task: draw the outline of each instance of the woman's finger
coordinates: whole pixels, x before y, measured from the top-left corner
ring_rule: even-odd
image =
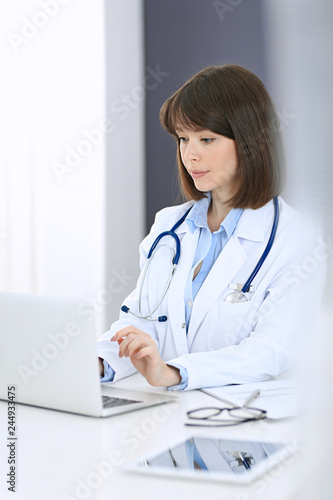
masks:
[[[149,345],[149,342],[147,342],[147,339],[143,339],[142,337],[135,337],[130,341],[126,347],[126,348],[123,353],[125,357],[132,357],[136,351],[140,349]]]
[[[151,356],[157,353],[156,352],[154,349],[154,346],[148,346],[146,347],[141,348],[137,354],[135,354],[135,358],[137,359],[141,359],[148,356]]]
[[[139,334],[144,334],[146,333],[142,331],[135,327],[131,326],[128,326],[118,331],[111,339],[111,341],[116,341],[120,342],[126,337],[130,334],[138,335]]]
[[[140,339],[143,337],[130,334],[118,341],[119,345],[119,355],[120,357],[124,356],[129,345],[132,341],[136,339]]]

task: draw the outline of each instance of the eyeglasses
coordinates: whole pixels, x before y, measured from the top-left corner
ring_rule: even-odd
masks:
[[[238,425],[243,423],[265,419],[267,418],[267,411],[256,408],[243,406],[241,407],[226,408],[210,407],[205,407],[187,411],[187,418],[193,421],[184,424],[188,426],[213,427],[224,427]]]

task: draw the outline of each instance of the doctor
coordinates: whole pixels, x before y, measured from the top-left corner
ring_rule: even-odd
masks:
[[[119,319],[98,341],[97,345],[102,381],[114,381],[138,371],[154,386],[163,386],[176,390],[261,381],[278,375],[290,366],[307,327],[312,324],[314,308],[310,306],[308,281],[297,271],[311,250],[307,242],[310,238],[302,230],[297,213],[280,198],[284,177],[284,159],[278,118],[271,100],[261,81],[250,71],[235,65],[209,67],[193,77],[163,104],[160,114],[161,124],[176,139],[179,171],[182,191],[188,201],[184,204],[163,209],[157,214],[150,232],[140,245],[140,262],[141,272],[136,289],[125,299]],[[176,238],[169,233],[156,242],[157,236],[175,226],[180,245],[179,260],[169,284],[170,273],[177,250]],[[273,236],[273,243],[251,284],[240,292],[265,251],[268,242]],[[155,241],[155,249],[150,258],[150,249]],[[145,269],[148,256],[150,265]]]

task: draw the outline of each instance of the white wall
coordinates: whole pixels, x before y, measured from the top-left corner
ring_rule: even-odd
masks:
[[[137,269],[133,264],[133,252],[124,251],[127,247],[136,248],[135,256],[137,261],[137,246],[142,237],[143,217],[143,191],[142,186],[143,164],[143,100],[138,101],[123,127],[116,123],[108,104],[123,91],[142,82],[142,25],[140,1],[106,2],[102,0],[20,0],[0,5],[0,13],[2,76],[0,84],[1,126],[0,156],[1,160],[0,255],[3,264],[0,268],[0,289],[5,290],[91,298],[97,313],[97,333],[102,333],[109,325],[110,318],[120,309],[107,287],[116,275],[112,294],[121,295],[134,285]],[[129,221],[134,228],[131,233],[127,230]],[[124,278],[123,267],[131,279]]]
[[[106,305],[106,324],[109,324],[118,317],[120,307],[125,297],[134,289],[139,271],[139,259],[138,246],[144,235],[144,222],[145,212],[144,208],[145,190],[144,165],[144,103],[146,92],[146,72],[144,65],[143,1],[139,0],[124,0],[116,2],[106,0],[106,115],[113,122],[114,130],[105,143],[106,165],[105,200],[106,226],[105,259],[104,290],[99,291],[98,307],[104,301]],[[149,84],[153,83],[149,76]]]

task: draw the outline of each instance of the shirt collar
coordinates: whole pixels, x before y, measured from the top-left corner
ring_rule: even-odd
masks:
[[[211,193],[205,193],[205,197],[194,204],[191,210],[185,220],[191,232],[194,233],[195,229],[200,228],[207,228],[208,230],[207,215],[208,210],[211,200]],[[241,216],[243,212],[243,209],[236,208],[232,208],[226,217],[222,222],[218,231],[214,232],[219,232],[225,230],[228,238],[229,238],[234,231]]]
[[[198,228],[207,227],[207,212],[210,204],[211,198],[211,193],[206,193],[205,197],[195,203],[189,213],[185,220],[191,232],[194,233],[195,229]]]

